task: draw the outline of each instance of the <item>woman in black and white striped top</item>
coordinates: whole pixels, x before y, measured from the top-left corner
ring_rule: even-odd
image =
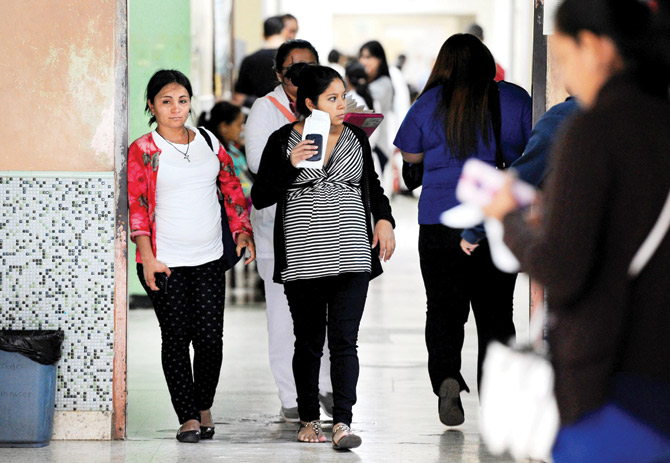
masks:
[[[302,161],[314,155],[317,149],[311,140],[303,140],[304,121],[286,125],[270,135],[251,194],[255,208],[259,209],[277,204],[274,239],[275,249],[275,281],[284,285],[294,324],[296,343],[293,365],[301,424],[297,439],[303,442],[325,442],[319,423],[318,378],[320,360],[327,330],[330,353],[334,403],[333,412],[333,447],[350,448],[359,446],[362,440],[350,430],[358,376],[357,337],[370,279],[382,273],[380,261],[390,259],[395,247],[391,209],[374,169],[369,142],[361,129],[344,122],[346,88],[339,74],[328,67],[297,65],[290,76],[298,86],[297,108],[305,116],[315,109],[327,112],[331,120],[330,134],[323,144],[324,166],[320,169],[305,169],[295,167]]]
[[[371,264],[364,209],[361,200],[360,180],[363,172],[363,150],[358,140],[351,130],[345,127],[330,155],[328,162],[323,169],[302,169],[288,191],[287,204],[284,220],[285,237],[288,267],[281,273],[283,282],[340,275],[342,273],[371,272]],[[301,136],[294,127],[289,138],[288,149],[293,150],[300,142]]]

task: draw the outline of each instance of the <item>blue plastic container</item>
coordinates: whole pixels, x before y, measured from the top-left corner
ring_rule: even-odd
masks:
[[[48,445],[52,435],[55,400],[57,365],[43,365],[17,353],[0,350],[0,447],[42,447]]]

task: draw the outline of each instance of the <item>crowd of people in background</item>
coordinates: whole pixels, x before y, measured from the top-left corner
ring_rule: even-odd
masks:
[[[670,185],[668,153],[670,58],[668,54],[668,5],[664,2],[566,0],[557,11],[556,51],[573,96],[552,109],[532,128],[531,95],[505,79],[505,72],[484,43],[483,29],[476,24],[444,41],[424,87],[410,88],[403,74],[404,54],[392,66],[380,41],[366,41],[352,57],[333,48],[323,66],[314,45],[297,37],[298,19],[288,14],[265,19],[263,48],[243,58],[230,102],[218,102],[198,119],[204,131],[186,125],[192,93],[188,79],[177,71],[159,71],[147,86],[147,111],[158,128],[133,143],[128,159],[131,237],[138,243],[138,274],[154,305],[163,337],[163,366],[180,427],[177,439],[190,443],[215,435],[210,412],[220,365],[222,327],[223,303],[192,304],[174,295],[179,290],[197,299],[224,283],[220,232],[195,233],[194,226],[216,228],[227,218],[240,255],[243,246],[252,252],[245,262],[255,261],[266,299],[270,366],[278,389],[280,418],[298,424],[299,442],[324,443],[320,409],[333,420],[332,443],[338,449],[356,448],[363,440],[351,430],[359,367],[356,344],[369,281],[381,273],[381,264],[394,255],[394,220],[385,189],[403,167],[420,168],[419,233],[418,249],[427,302],[425,339],[428,351],[428,370],[441,422],[456,427],[466,420],[460,394],[470,390],[460,371],[465,324],[472,306],[478,332],[478,383],[488,341],[514,339],[513,296],[517,276],[495,268],[483,228],[453,229],[440,224],[440,213],[458,204],[455,191],[464,163],[474,157],[500,169],[514,167],[522,180],[541,188],[548,184],[543,214],[529,222],[517,205],[509,183],[485,213],[505,223],[505,240],[527,270],[546,285],[552,319],[548,329],[557,378],[555,391],[563,425],[555,448],[555,461],[670,461],[670,366],[666,337],[670,292],[657,286],[668,277],[669,240],[664,240],[657,257],[632,287],[625,268],[657,216]],[[343,120],[349,100],[385,117],[372,136]],[[328,115],[331,129],[320,142],[304,138],[305,120],[316,110]],[[619,445],[599,460],[592,452],[602,452],[599,435],[616,432]],[[627,445],[646,449],[642,460],[621,460]],[[300,168],[314,156],[323,157],[321,169]],[[196,208],[184,203],[183,193],[200,197]],[[191,342],[196,350],[192,380],[188,348]],[[175,182],[177,168],[189,173],[187,182]],[[217,322],[196,336],[206,316]],[[565,125],[569,127],[560,145],[554,143]],[[392,193],[403,188],[399,182],[390,184]],[[216,192],[225,206],[221,217]]]

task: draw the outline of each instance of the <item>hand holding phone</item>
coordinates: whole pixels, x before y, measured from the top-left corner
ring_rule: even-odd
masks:
[[[323,138],[321,134],[317,134],[311,133],[313,134],[307,134],[305,138],[307,140],[312,140],[314,146],[318,147],[316,154],[306,159],[306,161],[318,161],[321,159],[323,151]]]
[[[168,275],[165,273],[155,273],[155,284],[158,288],[161,293],[163,294],[167,294],[168,292]]]

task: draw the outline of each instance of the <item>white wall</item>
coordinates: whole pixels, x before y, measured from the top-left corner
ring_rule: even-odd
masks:
[[[214,40],[213,23],[214,12],[212,0],[191,0],[190,4],[191,32],[191,69],[190,78],[194,95],[194,102],[195,123],[200,112],[210,109],[214,102],[213,85],[212,79],[213,73]]]
[[[485,41],[498,61],[506,70],[506,78],[520,85],[530,91],[531,73],[530,69],[532,48],[532,0],[345,0],[334,2],[316,2],[309,0],[263,0],[263,18],[276,14],[291,13],[298,18],[300,30],[298,36],[313,43],[324,61],[331,48],[339,48],[335,42],[334,17],[345,15],[359,15],[382,19],[390,16],[401,17],[423,16],[427,17],[452,16],[471,16],[485,29]],[[422,48],[436,52],[442,44],[432,40]],[[360,41],[360,45],[370,38],[363,33]],[[414,47],[406,52],[410,54],[418,50]],[[395,55],[387,56],[392,63],[395,59]]]

